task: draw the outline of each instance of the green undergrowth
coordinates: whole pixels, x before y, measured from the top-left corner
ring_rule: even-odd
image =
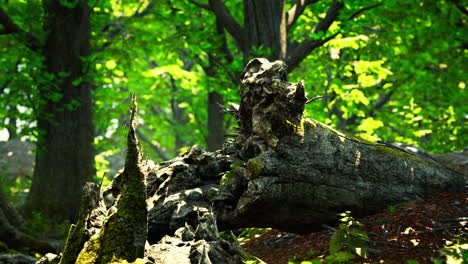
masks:
[[[21,228],[22,231],[35,237],[40,238],[50,238],[57,239],[63,241],[65,240],[70,224],[71,223],[67,220],[59,223],[55,223],[52,219],[45,217],[39,212],[32,212],[29,218],[25,218],[25,224]]]
[[[227,240],[235,240],[241,244],[245,243],[247,241],[252,238],[254,238],[266,233],[272,229],[273,228],[258,228],[254,227],[252,228],[243,228],[235,230],[231,230],[227,231],[219,232],[219,235],[223,238]]]

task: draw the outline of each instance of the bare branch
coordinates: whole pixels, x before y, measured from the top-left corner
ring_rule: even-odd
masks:
[[[374,8],[378,7],[382,5],[382,3],[377,3],[379,4],[375,4],[361,9],[356,12],[349,17],[348,20],[352,20],[364,12]]]
[[[394,90],[391,91],[387,93],[383,94],[380,95],[378,100],[374,106],[374,109],[377,110],[381,110],[381,109],[384,105],[390,101],[392,94],[393,96]]]
[[[131,16],[134,18],[138,18],[143,17],[147,15],[148,15],[155,5],[155,1],[152,1],[140,12],[137,10],[134,15]]]
[[[334,21],[337,19],[340,11],[344,6],[340,1],[334,1],[327,11],[325,18],[322,19],[317,25],[314,30],[314,33],[322,32],[326,32]]]
[[[316,96],[312,98],[305,102],[307,103],[304,104],[308,104],[316,100],[321,99],[329,96],[325,95],[321,95],[323,96]]]
[[[207,10],[212,11],[211,7],[207,4],[203,4],[198,2],[194,0],[187,0],[191,3],[203,9]]]
[[[288,66],[288,72],[290,72],[300,64],[310,53],[313,50],[324,45],[324,44],[338,35],[337,33],[324,39],[318,40],[307,39],[299,44],[287,55],[286,62]],[[334,21],[337,19],[340,11],[344,6],[340,1],[334,1],[327,11],[326,16],[318,23],[313,32],[315,33],[322,32],[326,32]]]
[[[29,48],[34,51],[39,51],[40,49],[39,39],[33,34],[24,30],[14,23],[13,21],[4,10],[0,6],[0,24],[4,26],[4,29],[0,31],[0,34],[19,34],[23,35],[27,38],[26,39],[24,44]]]
[[[163,160],[167,160],[171,159],[167,153],[160,147],[152,142],[149,138],[138,129],[136,132],[137,132],[138,137],[142,139],[144,142],[148,143],[151,148],[157,152],[161,159],[162,158]]]
[[[142,11],[139,11],[139,7],[132,16],[121,16],[110,22],[105,25],[104,26],[101,30],[101,32],[108,32],[107,35],[108,38],[111,39],[119,34],[123,32],[127,32],[126,27],[121,21],[122,19],[131,18],[140,18],[145,16],[149,14],[156,4],[155,1],[150,1],[145,7]],[[94,51],[97,52],[101,52],[111,45],[112,45],[113,41],[111,40],[101,44],[103,45],[99,47]]]
[[[310,53],[313,50],[324,45],[325,43],[334,38],[339,34],[335,32],[335,34],[324,39],[318,40],[313,40],[309,39],[302,42],[295,48],[291,52],[287,57],[286,59],[286,63],[288,66],[287,70],[290,72],[298,66]]]
[[[287,28],[288,32],[289,30],[294,24],[300,16],[304,11],[308,5],[318,2],[320,0],[297,0],[295,4],[290,8],[286,14],[287,16]]]
[[[236,21],[230,12],[224,4],[224,3],[219,0],[209,0],[210,6],[212,11],[216,16],[219,21],[234,38],[239,42],[241,46],[246,46],[247,42],[245,29]]]
[[[449,2],[453,3],[460,11],[466,15],[468,15],[468,11],[466,7],[459,3],[461,2],[458,0],[449,0]]]

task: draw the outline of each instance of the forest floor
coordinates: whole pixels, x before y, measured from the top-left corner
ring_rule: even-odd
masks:
[[[367,260],[356,255],[354,263],[405,263],[409,260],[415,260],[421,263],[433,263],[433,258],[440,249],[446,247],[454,239],[462,239],[466,246],[467,235],[466,230],[468,219],[468,198],[466,193],[444,193],[438,192],[425,199],[416,200],[392,206],[382,212],[363,218],[356,219],[365,225],[359,228],[366,231],[370,240],[376,241],[368,244],[369,248],[375,249],[379,253],[369,254]],[[328,229],[308,234],[299,235],[273,229],[266,233],[251,239],[243,244],[244,249],[269,264],[287,264],[292,256],[296,256],[295,263],[299,263],[303,260],[322,259],[330,254],[328,250],[330,237],[333,231]]]

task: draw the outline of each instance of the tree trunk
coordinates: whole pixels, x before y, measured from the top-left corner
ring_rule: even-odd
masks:
[[[208,93],[208,130],[207,149],[210,151],[214,151],[221,148],[225,138],[224,121],[224,114],[221,107],[224,103],[223,95],[217,92],[213,91]]]
[[[284,59],[286,54],[286,24],[284,6],[285,5],[284,0],[244,0],[244,21],[245,27],[248,31],[249,46],[268,48],[272,49],[269,58],[271,60]],[[261,54],[251,54],[257,56]]]
[[[82,187],[86,181],[90,181],[94,171],[93,129],[91,109],[92,103],[91,86],[85,75],[87,70],[83,59],[90,55],[90,9],[86,0],[77,2],[74,7],[64,7],[59,0],[44,1],[44,7],[46,14],[44,29],[48,33],[46,41],[42,51],[45,58],[45,76],[52,76],[54,85],[42,84],[40,97],[44,101],[38,119],[38,129],[39,133],[37,145],[36,163],[31,190],[25,206],[26,212],[40,211],[44,216],[51,217],[58,221],[62,219],[76,220],[80,203]]]
[[[170,74],[171,92],[171,97],[170,102],[172,113],[172,118],[174,121],[175,138],[174,149],[174,153],[180,153],[179,150],[186,145],[186,143],[183,138],[182,127],[184,127],[189,121],[185,113],[185,108],[179,107],[180,100],[177,97],[179,89],[174,78]]]

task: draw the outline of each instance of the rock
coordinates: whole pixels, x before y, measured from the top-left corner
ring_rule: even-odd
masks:
[[[33,257],[27,255],[19,254],[0,254],[0,264],[33,264],[38,260]]]
[[[45,255],[44,255],[40,260],[35,263],[37,264],[55,264],[59,263],[61,256],[55,254],[49,253]]]
[[[17,140],[11,140],[9,141],[0,141],[0,170],[7,174],[11,176],[22,177],[22,178],[31,176],[33,172],[34,162],[34,157],[33,152],[34,148],[34,144],[30,142],[21,141]]]
[[[156,244],[151,245],[145,252],[145,256],[150,260],[155,263],[162,264],[191,264],[189,256],[191,248],[190,242],[185,242],[178,238],[177,237],[165,236]]]

